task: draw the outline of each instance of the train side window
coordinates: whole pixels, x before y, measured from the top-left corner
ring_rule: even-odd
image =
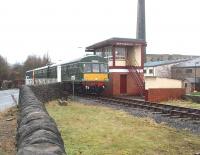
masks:
[[[81,72],[82,74],[83,70],[83,65],[79,63],[78,66],[79,72]]]
[[[56,78],[57,76],[57,72],[56,67],[53,67],[51,72],[51,76],[52,78]]]
[[[47,78],[50,78],[50,69],[48,65],[47,72]]]
[[[92,64],[92,72],[100,72],[99,64]]]
[[[107,72],[107,65],[105,64],[100,64],[100,68],[101,72]]]
[[[67,75],[69,71],[69,66],[66,66],[65,72],[66,72]]]
[[[68,65],[64,66],[64,72],[67,73],[68,71],[68,66],[66,66]]]
[[[84,72],[87,73],[91,72],[91,64],[84,64],[83,67]]]

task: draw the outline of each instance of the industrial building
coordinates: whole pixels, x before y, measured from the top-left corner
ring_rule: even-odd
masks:
[[[166,78],[170,78],[172,77],[171,73],[171,69],[173,66],[186,61],[190,59],[180,59],[178,60],[168,60],[162,61],[146,62],[144,65],[144,76],[147,77],[155,77]]]
[[[200,58],[195,58],[197,59],[194,59],[184,62],[178,64],[173,66],[172,69],[172,77],[173,79],[177,79],[184,80],[186,90],[188,93],[193,91],[195,90],[200,91]]]

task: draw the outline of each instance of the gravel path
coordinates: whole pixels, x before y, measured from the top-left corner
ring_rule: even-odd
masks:
[[[16,142],[15,140],[16,136],[17,120],[16,121],[17,113],[17,108],[15,107],[13,107],[3,113],[0,113],[0,155],[15,155],[16,153],[16,149],[15,144],[16,146]],[[3,153],[1,152],[2,150],[3,152]]]
[[[148,117],[153,119],[158,123],[165,123],[169,126],[175,128],[179,130],[186,130],[196,134],[200,134],[200,120],[194,120],[181,118],[173,117],[169,117],[162,114],[157,113],[149,111],[149,110],[140,109],[129,107],[125,107],[127,106],[112,103],[112,104],[103,103],[98,100],[86,99],[81,97],[77,97],[75,98],[78,102],[83,103],[89,105],[105,106],[119,110],[123,110],[134,116],[139,117]]]

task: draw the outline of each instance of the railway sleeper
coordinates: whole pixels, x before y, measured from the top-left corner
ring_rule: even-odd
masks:
[[[194,118],[199,119],[200,119],[200,115],[195,113],[189,113],[185,111],[186,112],[180,111],[172,110],[170,114],[173,115],[179,115],[181,117],[190,117],[194,119]]]
[[[111,98],[107,99],[103,98],[103,100],[108,101],[108,100],[114,102],[121,103],[119,104],[125,105],[125,104],[129,106],[132,106],[138,108],[146,109],[156,111],[156,112],[169,113],[169,110],[163,109],[163,107],[152,106],[148,104],[142,104],[142,102],[138,103],[137,101],[137,103],[133,103],[129,101],[130,102],[125,102],[121,99],[118,100],[114,99],[109,99]]]
[[[177,110],[182,109],[183,111],[187,111],[186,110],[191,113],[195,113],[200,114],[200,110],[198,109],[193,109],[184,107],[180,107],[166,104],[162,104],[155,102],[143,101],[135,99],[127,99],[115,97],[116,98],[122,100],[130,101],[140,103],[149,105],[147,104],[149,104],[153,105],[157,107],[162,107],[171,108],[173,110]]]

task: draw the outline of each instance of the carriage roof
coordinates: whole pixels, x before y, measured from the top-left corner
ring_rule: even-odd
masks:
[[[80,63],[89,62],[99,62],[106,63],[107,61],[106,59],[100,56],[94,55],[88,55],[90,56],[85,56],[81,58],[73,60],[74,61],[65,62],[61,62],[50,65],[45,66],[38,68],[37,68],[30,70],[26,71],[26,73],[39,70],[45,69],[49,67],[52,68],[50,67],[54,67],[67,64],[77,63],[82,62]]]
[[[73,61],[62,63],[61,65],[69,64],[76,63],[92,62],[101,62],[105,63],[108,61],[106,59],[100,56],[94,55],[89,55],[91,56],[87,56],[77,59],[73,60]]]

